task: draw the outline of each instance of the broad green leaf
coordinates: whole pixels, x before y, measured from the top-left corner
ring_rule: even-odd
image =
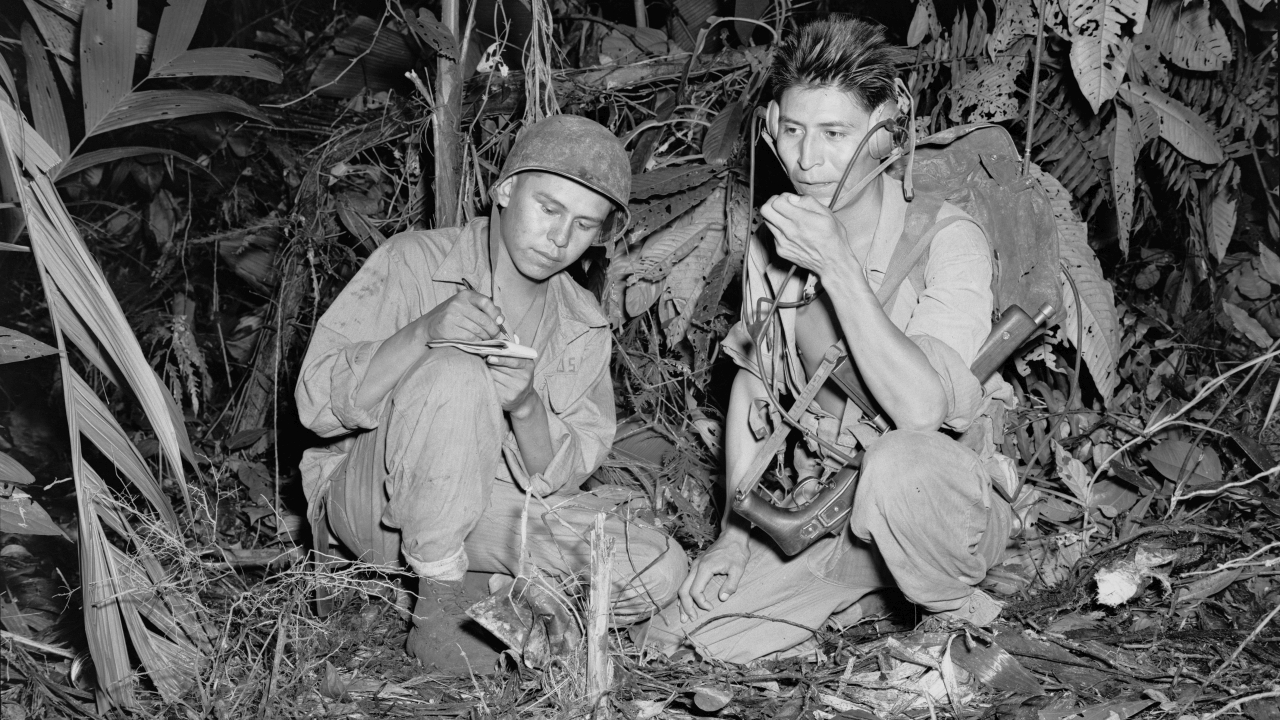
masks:
[[[1088,244],[1087,229],[1072,206],[1070,194],[1058,180],[1032,163],[1032,177],[1045,189],[1053,208],[1059,239],[1059,253],[1062,261],[1079,291],[1080,297],[1078,301],[1066,276],[1062,275],[1063,321],[1057,335],[1074,347],[1079,334],[1085,363],[1104,399],[1109,399],[1119,383],[1117,371],[1120,333],[1113,288],[1103,275],[1101,266],[1095,254]],[[1083,328],[1079,329],[1075,318],[1077,301],[1083,321]]]
[[[1032,0],[1008,0],[997,5],[999,10],[998,19],[987,40],[986,46],[988,58],[994,60],[1022,37],[1033,36],[1037,33],[1038,17]]]
[[[1250,7],[1256,11],[1260,12],[1266,8],[1270,4],[1271,0],[1245,0]]]
[[[162,66],[156,66],[150,76],[156,78],[202,76],[226,76],[247,77],[275,83],[281,82],[283,78],[281,70],[265,56],[252,50],[237,48],[200,48],[186,51]]]
[[[177,151],[164,148],[141,146],[120,146],[90,152],[78,155],[69,161],[57,167],[52,174],[55,180],[65,178],[94,166],[127,158],[151,155],[169,155],[182,160],[200,169],[205,170],[196,161]]]
[[[0,326],[0,365],[57,354],[57,349],[15,330]]]
[[[134,57],[134,32],[137,21],[137,0],[86,0],[81,22],[80,43],[80,57],[81,87],[86,135],[99,133],[98,126],[128,93],[133,83]]]
[[[11,101],[16,103],[18,99],[18,94],[16,80],[11,69],[3,56],[0,56],[0,83],[9,95]]]
[[[656,196],[671,195],[703,184],[720,171],[707,165],[691,163],[677,166],[663,168],[633,175],[631,189],[631,201],[643,200]]]
[[[260,110],[232,96],[213,92],[178,90],[135,91],[121,99],[90,133],[94,135],[145,123],[173,120],[194,115],[222,112],[235,113],[256,119],[262,122],[270,122]]]
[[[659,318],[668,341],[674,345],[685,337],[698,299],[706,285],[707,276],[712,267],[725,256],[727,248],[724,220],[724,189],[718,189],[703,204],[698,215],[715,217],[718,221],[710,227],[693,251],[675,265],[664,281],[658,307]]]
[[[1055,440],[1051,440],[1055,456],[1055,464],[1059,478],[1072,494],[1087,509],[1093,505],[1091,478],[1091,474],[1080,460],[1076,459]]]
[[[1183,440],[1169,439],[1162,442],[1146,453],[1146,458],[1155,469],[1171,481],[1175,482],[1184,477],[1189,486],[1221,483],[1223,477],[1221,463],[1216,452],[1210,448],[1204,448]]]
[[[1219,23],[1211,19],[1207,2],[1196,0],[1186,3],[1175,0],[1156,0],[1151,13],[1152,32],[1156,35],[1162,54],[1176,65],[1185,69],[1204,72],[1222,70],[1232,58],[1232,48],[1227,35]]]
[[[162,516],[176,527],[177,519],[167,497],[163,493],[158,482],[137,449],[103,402],[81,377],[73,372],[69,380],[64,379],[74,394],[77,425],[83,433],[110,459],[123,476],[127,479],[160,511]]]
[[[152,72],[166,65],[172,60],[187,51],[205,8],[206,0],[168,0],[158,27],[152,58]]]
[[[1184,615],[1207,599],[1226,589],[1238,579],[1243,572],[1243,568],[1232,568],[1204,576],[1179,589],[1175,597],[1173,604],[1179,614]]]
[[[1264,243],[1259,243],[1259,259],[1258,263],[1260,276],[1270,283],[1280,285],[1280,256],[1273,252]]]
[[[113,702],[126,708],[134,707],[137,703],[134,696],[137,680],[130,666],[129,649],[112,576],[107,559],[107,547],[109,543],[95,511],[94,498],[99,496],[77,491],[77,497],[80,519],[80,566],[84,598],[85,630],[98,681]]]
[[[65,531],[50,518],[46,511],[25,492],[15,488],[7,497],[0,496],[0,532],[24,535],[37,535],[66,537]]]
[[[659,197],[647,203],[632,206],[632,224],[630,234],[636,238],[643,238],[653,231],[664,226],[683,213],[701,202],[718,186],[719,182],[703,182],[701,185],[675,194]]]
[[[1132,108],[1144,103],[1155,109],[1160,118],[1160,135],[1184,155],[1199,162],[1215,165],[1222,163],[1225,158],[1223,151],[1206,121],[1194,111],[1178,101],[1151,87],[1130,82],[1119,87],[1119,93]]]
[[[906,47],[916,47],[927,37],[938,38],[941,33],[941,25],[932,0],[917,0],[916,9],[908,29]]]
[[[57,165],[62,160],[35,129],[25,122],[16,109],[16,96],[13,102],[0,102],[0,125],[8,128],[9,138],[14,138],[13,152],[21,159],[22,163],[44,172]]]
[[[20,463],[4,452],[0,452],[0,482],[18,485],[25,485],[33,483],[35,480],[34,476]]]
[[[636,317],[644,313],[657,301],[662,289],[661,281],[649,281],[641,280],[625,288],[625,309],[629,317]]]
[[[66,85],[73,97],[79,95],[78,80],[79,76],[75,66],[78,62],[78,24],[45,6],[40,0],[25,0],[26,7],[45,42],[45,47],[53,56]]]
[[[702,145],[702,152],[707,163],[713,167],[721,167],[725,165],[733,151],[739,137],[744,117],[744,107],[742,101],[735,101],[726,106],[716,117],[706,131]]]
[[[1245,310],[1234,304],[1224,300],[1223,305],[1224,314],[1230,325],[1240,334],[1261,348],[1265,349],[1270,347],[1272,339],[1267,330]]]
[[[1141,31],[1147,8],[1146,0],[1069,0],[1066,7],[1071,45],[1070,60],[1079,88],[1096,114],[1102,104],[1114,96],[1124,76],[1132,46],[1133,33]]]
[[[36,129],[60,157],[67,157],[70,150],[70,142],[65,114],[55,78],[42,42],[35,29],[28,23],[23,22],[21,29],[23,52],[26,65],[28,87],[33,123]]]
[[[416,15],[411,13],[406,15],[410,29],[424,42],[434,49],[438,54],[448,59],[457,61],[457,43],[449,28],[438,20],[427,8],[421,8]]]
[[[1135,166],[1137,151],[1134,142],[1135,129],[1129,109],[1118,103],[1114,106],[1116,114],[1111,131],[1110,156],[1112,171],[1111,181],[1117,216],[1117,228],[1122,255],[1127,256],[1132,225],[1136,185]]]

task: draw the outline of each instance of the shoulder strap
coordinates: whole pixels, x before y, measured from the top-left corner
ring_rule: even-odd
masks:
[[[942,203],[940,198],[920,197],[909,206],[902,233],[886,270],[884,279],[876,294],[881,306],[886,306],[893,297],[896,291],[928,249],[936,234],[962,216],[955,216],[936,221]]]

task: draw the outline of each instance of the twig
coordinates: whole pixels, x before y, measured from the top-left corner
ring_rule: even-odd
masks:
[[[1276,606],[1254,629],[1236,648],[1233,652],[1221,666],[1211,674],[1204,684],[1207,686],[1229,666],[1239,655],[1243,650],[1280,611],[1280,601]],[[1277,688],[1273,695],[1280,694],[1280,688]],[[1221,710],[1209,717],[1216,717],[1216,715],[1221,714]]]
[[[613,539],[608,537],[604,529],[605,513],[596,514],[594,527],[591,536],[591,568],[587,625],[587,699],[594,718],[610,718],[608,695],[612,682],[612,675],[608,653],[608,624],[612,569]]]
[[[1024,176],[1029,172],[1036,116],[1038,84],[1044,36],[1044,0],[1037,0],[1037,31],[1032,80],[1031,84],[1027,126],[1027,134],[1024,154],[1022,172]],[[1079,347],[1076,352],[1080,352]]]
[[[1211,574],[1225,570],[1248,566],[1251,560],[1264,552],[1280,546],[1280,541],[1269,543],[1269,544],[1242,558],[1238,558],[1224,563],[1220,563],[1217,567],[1210,570],[1192,571],[1181,574],[1185,577],[1194,575]],[[1264,566],[1280,561],[1280,557],[1265,561]]]
[[[1212,720],[1237,708],[1250,701],[1275,697],[1280,697],[1280,685],[1273,685],[1271,690],[1243,697],[1232,701],[1216,711],[1206,716],[1203,720]]]
[[[1232,488],[1245,486],[1264,478],[1273,476],[1280,472],[1280,464],[1268,470],[1261,472],[1245,480],[1220,485],[1209,489],[1196,491],[1185,495],[1179,493],[1175,493],[1171,502],[1175,503],[1179,501],[1201,496],[1216,495],[1224,491]]]

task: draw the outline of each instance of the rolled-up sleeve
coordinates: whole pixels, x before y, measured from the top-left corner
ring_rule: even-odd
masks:
[[[532,474],[527,472],[513,434],[508,434],[503,450],[512,478],[528,492],[536,496],[549,495],[567,486],[576,488],[604,462],[612,445],[616,430],[616,414],[612,381],[609,371],[612,337],[607,327],[589,328],[586,335],[572,344],[582,343],[581,353],[573,353],[580,362],[570,372],[548,372],[539,395],[547,409],[550,435],[555,452],[547,468],[541,473]]]
[[[925,289],[920,295],[917,306],[905,329],[905,334],[922,350],[937,373],[947,395],[947,413],[943,425],[962,432],[978,416],[983,406],[983,389],[969,368],[990,331],[993,302],[991,287],[992,269],[989,246],[982,230],[972,222],[957,222],[938,233],[930,248],[925,273]]]
[[[393,240],[373,253],[321,318],[312,336],[295,390],[295,399],[302,424],[322,437],[335,437],[355,430],[370,429],[377,426],[385,399],[372,407],[359,407],[354,399],[367,374],[372,358],[384,341],[409,322],[408,299],[420,296],[426,283],[415,281],[400,242]]]

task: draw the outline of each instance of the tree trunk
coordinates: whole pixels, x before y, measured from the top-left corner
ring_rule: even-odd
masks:
[[[436,111],[434,122],[435,196],[435,227],[449,227],[458,224],[459,172],[463,161],[461,136],[459,130],[461,110],[462,88],[459,64],[455,61],[440,55],[437,61],[437,88]],[[459,0],[442,0],[441,22],[448,27],[454,38],[459,38]]]

